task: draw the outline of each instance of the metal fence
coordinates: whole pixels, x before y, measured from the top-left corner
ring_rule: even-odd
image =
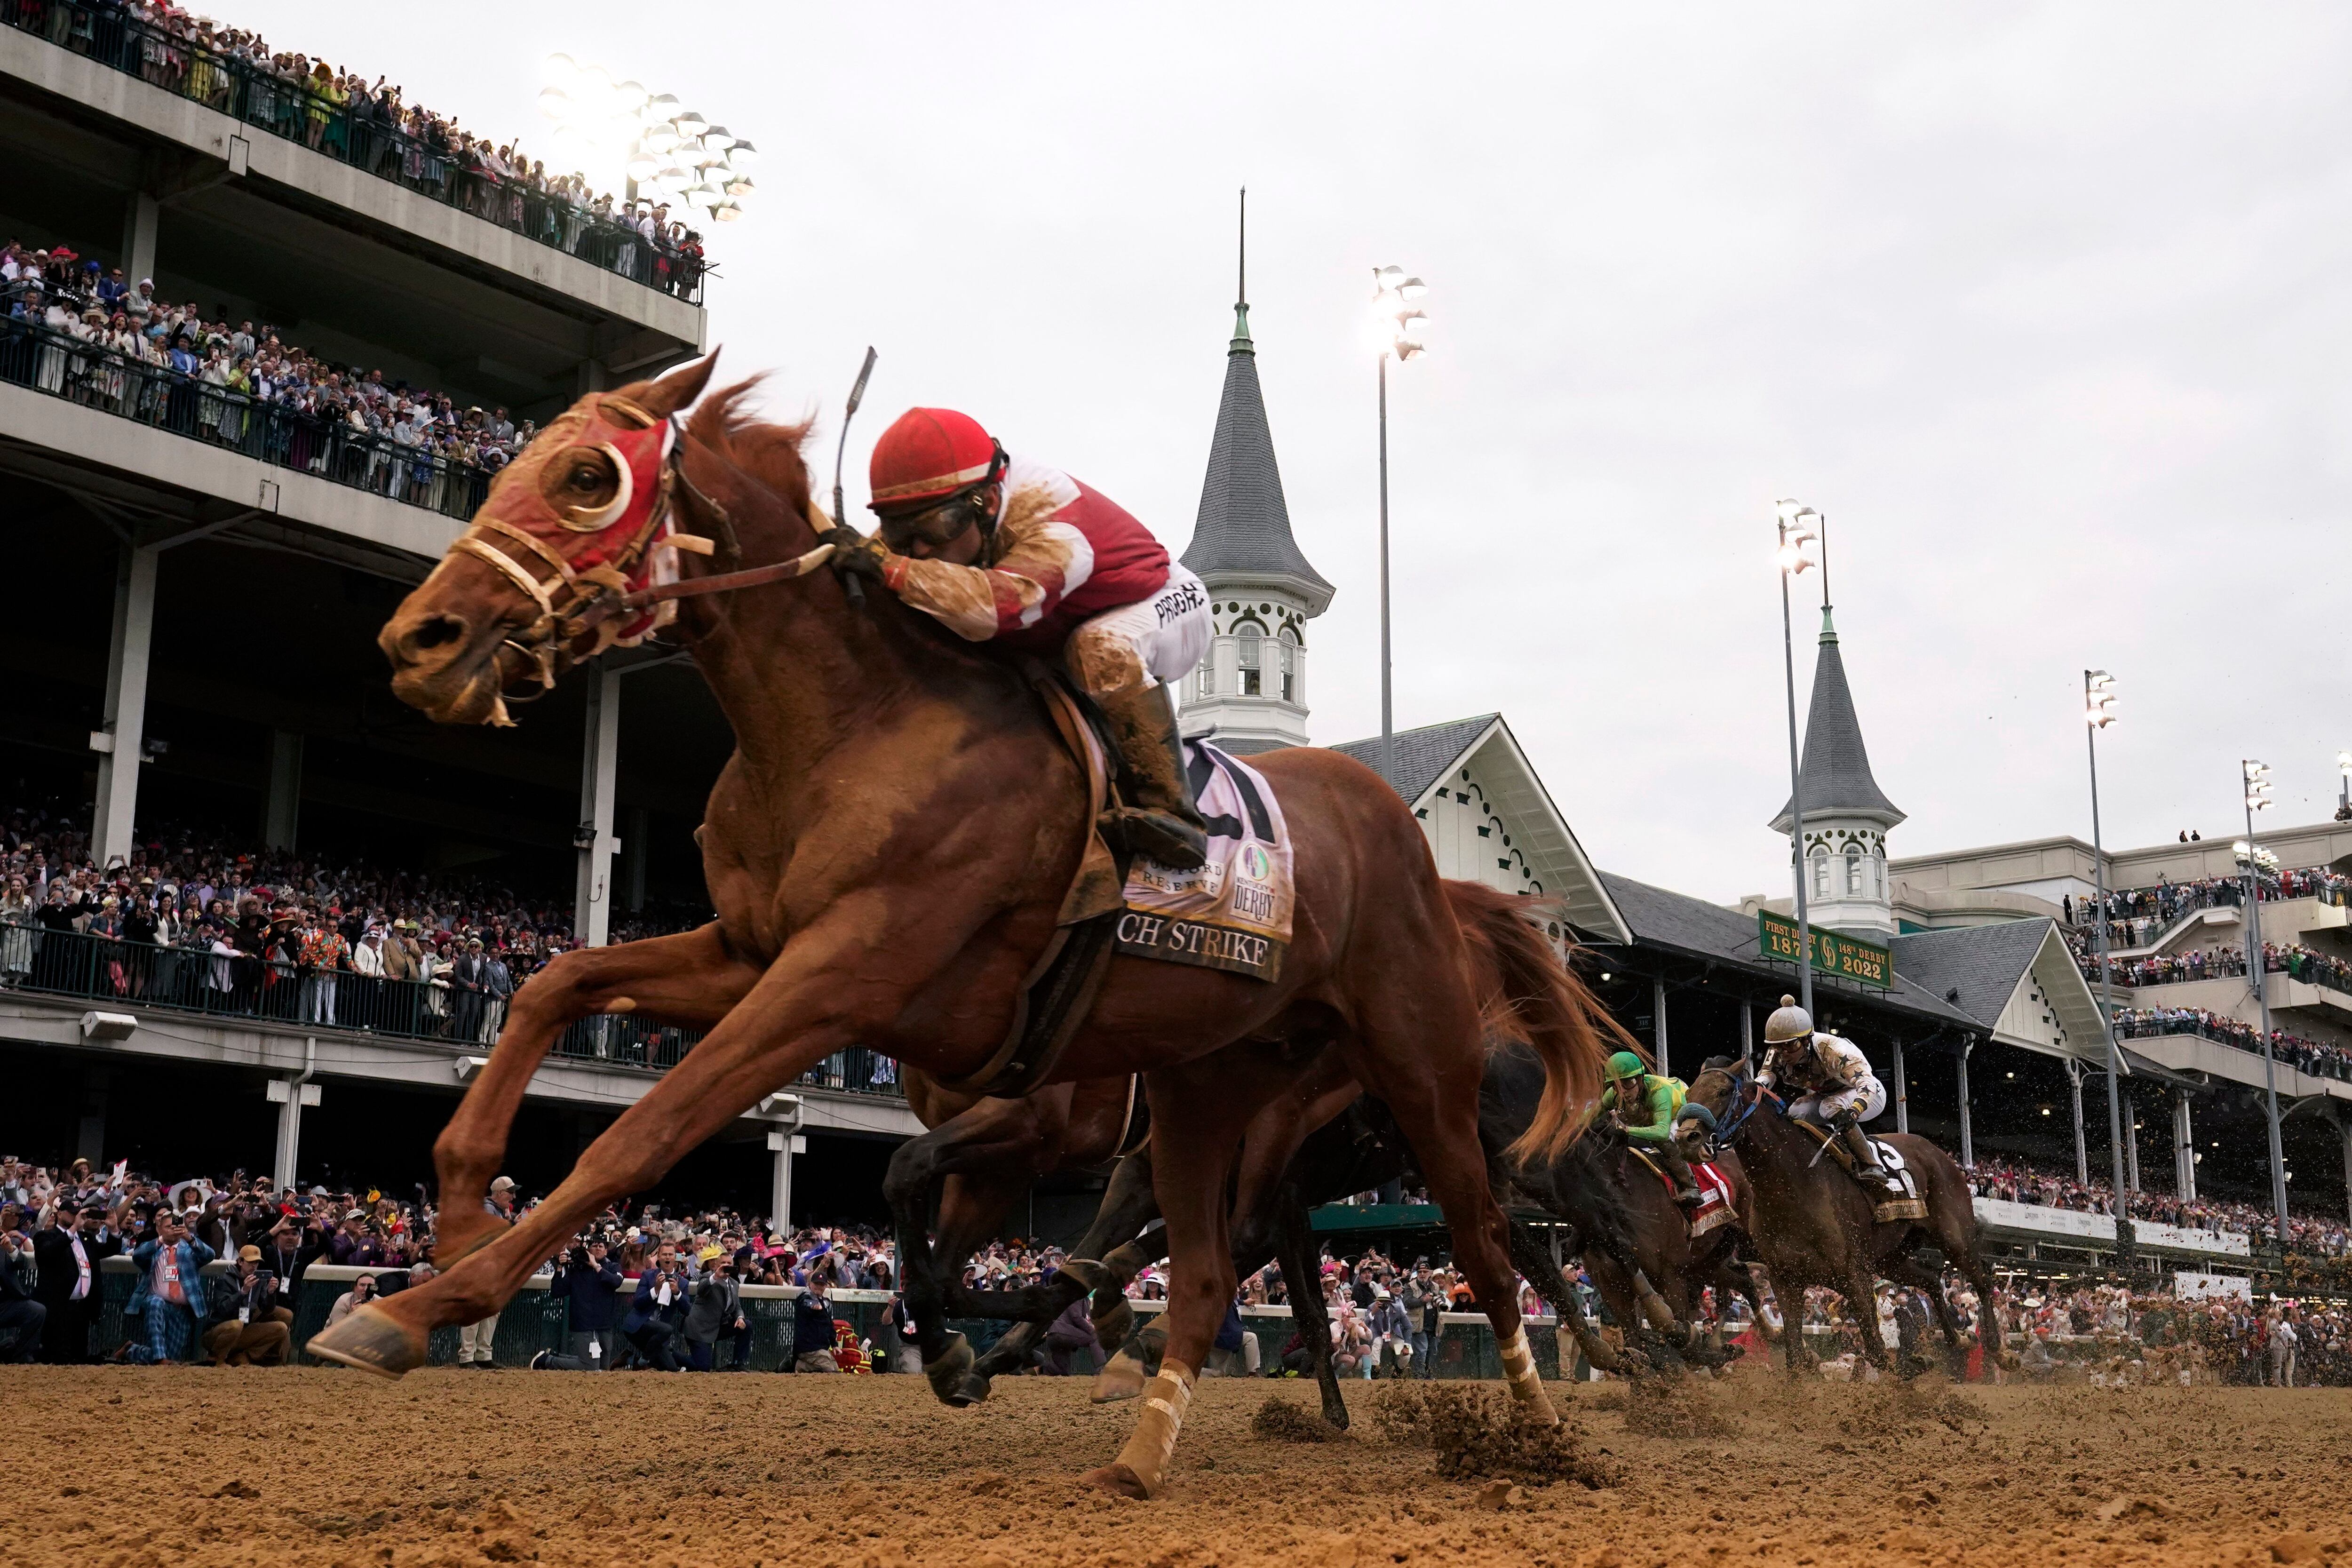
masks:
[[[434,1043],[462,1051],[486,1050],[495,1043],[508,1009],[507,998],[436,978],[425,983],[309,967],[259,958],[19,925],[0,926],[0,988],[80,999],[127,1010],[159,1009],[300,1028]],[[702,1034],[632,1015],[597,1015],[572,1024],[551,1048],[551,1058],[659,1073],[677,1065]],[[800,1086],[898,1098],[904,1095],[894,1059],[860,1047],[829,1056],[798,1080]]]
[[[492,471],[286,405],[257,402],[244,393],[129,356],[24,319],[9,318],[0,327],[0,379],[238,453],[275,467],[308,474],[462,520],[470,520],[488,494]]]
[[[651,288],[698,305],[707,269],[700,258],[649,240],[632,226],[508,178],[458,154],[436,128],[419,137],[391,122],[371,105],[355,110],[340,98],[311,90],[266,68],[201,46],[196,39],[137,20],[118,0],[0,0],[0,22],[227,115],[247,127],[295,142],[344,164],[398,184]]]

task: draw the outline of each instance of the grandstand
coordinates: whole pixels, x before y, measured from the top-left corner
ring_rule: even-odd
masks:
[[[0,144],[15,174],[0,201],[7,339],[0,347],[0,529],[20,591],[16,635],[0,640],[11,718],[0,731],[0,811],[23,833],[87,832],[93,859],[134,873],[193,842],[331,888],[358,862],[418,882],[504,888],[583,942],[691,914],[704,896],[692,828],[732,738],[698,677],[648,647],[561,689],[499,736],[439,729],[390,698],[374,631],[457,534],[482,486],[530,430],[583,392],[655,374],[707,346],[700,272],[688,279],[612,222],[478,200],[423,178],[383,132],[289,111],[259,78],[159,74],[115,7],[0,14]],[[0,1066],[16,1089],[0,1113],[0,1143],[28,1157],[126,1156],[153,1169],[236,1161],[285,1180],[331,1166],[379,1180],[425,1180],[424,1151],[488,1047],[386,981],[330,1023],[310,1005],[209,1006],[202,991],[71,959],[72,942],[56,938],[0,991]],[[835,1066],[691,1161],[677,1178],[762,1209],[788,1174],[795,1125],[825,1183],[871,1197],[888,1149],[916,1125],[887,1076]],[[593,1023],[539,1077],[517,1135],[515,1174],[541,1192],[681,1047]]]

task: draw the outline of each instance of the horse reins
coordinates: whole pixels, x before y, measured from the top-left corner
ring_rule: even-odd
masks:
[[[684,453],[690,441],[681,421],[671,416],[655,495],[644,520],[605,561],[582,571],[541,536],[497,517],[478,516],[452,546],[499,571],[529,595],[541,612],[534,621],[501,640],[500,648],[515,650],[541,688],[529,701],[553,689],[562,671],[615,646],[632,646],[663,624],[659,619],[631,638],[618,636],[626,617],[679,600],[800,578],[825,563],[836,551],[825,542],[793,559],[739,571],[633,587],[650,553],[661,548],[708,557],[740,558],[740,544],[728,510],[695,485],[685,470]],[[681,491],[709,517],[717,540],[678,528]],[[653,416],[624,399],[607,395],[598,405],[634,417],[647,430],[656,423]],[[626,508],[633,482],[628,462],[608,443],[619,478],[618,506]],[[821,534],[833,525],[811,500],[807,520]],[[599,636],[594,647],[572,656],[570,645],[593,632]],[[538,563],[551,568],[553,576],[541,577]],[[512,545],[529,553],[519,559]]]

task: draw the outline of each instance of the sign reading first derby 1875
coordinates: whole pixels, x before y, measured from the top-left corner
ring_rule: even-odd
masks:
[[[1820,972],[1882,989],[1890,987],[1894,974],[1889,949],[1836,932],[1815,928],[1809,931],[1812,940],[1811,965]],[[1760,909],[1758,912],[1760,952],[1765,959],[1796,963],[1803,950],[1798,922]]]

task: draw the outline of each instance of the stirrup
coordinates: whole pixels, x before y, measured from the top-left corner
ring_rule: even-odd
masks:
[[[1206,834],[1202,828],[1167,812],[1143,807],[1117,806],[1103,812],[1100,823],[1106,837],[1132,853],[1175,869],[1198,869],[1206,864]]]

